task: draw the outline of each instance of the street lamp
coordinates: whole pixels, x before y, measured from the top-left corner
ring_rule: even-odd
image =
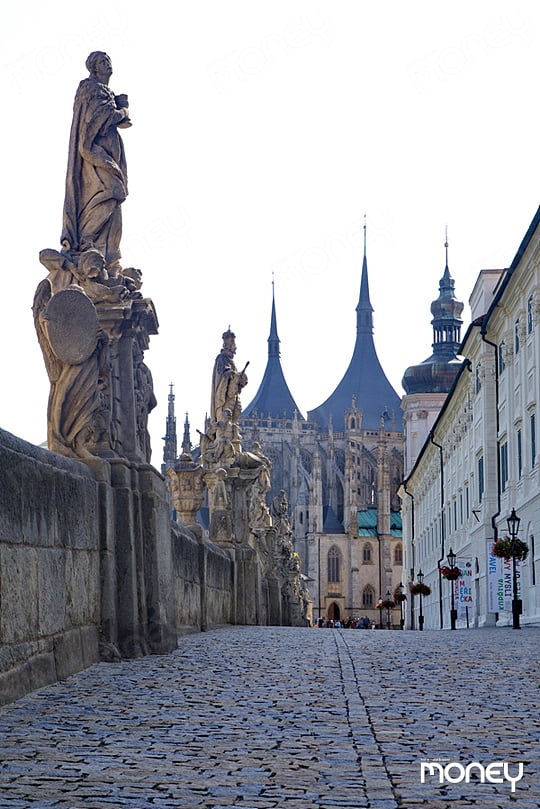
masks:
[[[387,629],[390,630],[391,626],[390,606],[387,606],[386,611],[387,615]],[[387,605],[393,600],[390,591],[387,591],[386,596]]]
[[[451,589],[451,609],[450,613],[451,625],[451,630],[456,630],[457,609],[455,609],[454,590],[454,579],[450,579]],[[456,559],[456,555],[450,547],[450,551],[447,555],[448,564],[451,570],[455,567]]]
[[[424,620],[423,611],[422,613],[423,597],[420,591],[419,598],[420,596],[419,613],[419,617],[418,621],[419,625],[419,631],[423,631]],[[417,580],[419,584],[422,584],[424,579],[424,575],[420,568],[417,574]]]
[[[403,630],[404,628],[403,602],[403,585],[401,582],[396,589],[398,596],[399,603],[400,609],[400,629]]]
[[[522,601],[518,598],[517,581],[516,557],[512,552],[513,578],[513,596],[512,603],[513,629],[520,629],[520,615],[522,611]],[[507,519],[508,530],[512,541],[512,547],[516,539],[521,519],[516,515],[515,508],[513,508],[511,514]],[[515,550],[513,546],[513,552]]]

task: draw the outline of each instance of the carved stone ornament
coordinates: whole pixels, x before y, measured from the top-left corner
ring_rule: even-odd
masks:
[[[58,358],[69,365],[77,365],[86,361],[93,353],[97,344],[98,319],[96,310],[92,302],[80,288],[75,286],[71,286],[56,293],[47,304],[43,317],[47,323],[47,332],[51,347]]]

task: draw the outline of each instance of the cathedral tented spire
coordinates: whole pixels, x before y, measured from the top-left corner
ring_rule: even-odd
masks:
[[[364,251],[361,278],[359,301],[356,308],[357,316],[357,332],[362,331],[371,334],[373,333],[373,308],[370,301],[366,248],[366,223],[364,217]]]
[[[272,300],[271,319],[270,334],[268,338],[268,357],[275,357],[279,358],[280,354],[280,342],[277,331],[277,324],[275,306],[275,302],[274,281],[272,281]]]
[[[366,246],[366,226],[364,222],[364,247],[359,300],[356,309],[357,328],[356,341],[352,358],[343,378],[331,396],[321,405],[308,413],[309,420],[316,420],[321,431],[326,432],[332,414],[334,430],[343,432],[345,424],[345,411],[351,408],[352,396],[356,397],[357,408],[362,411],[364,429],[379,429],[380,413],[386,409],[395,415],[396,423],[394,428],[401,431],[401,422],[400,399],[388,380],[379,361],[373,339],[373,308],[370,301]]]
[[[253,417],[256,413],[260,418],[270,416],[275,419],[287,418],[292,420],[295,414],[300,412],[291,394],[284,376],[280,360],[280,340],[278,336],[274,288],[274,282],[272,282],[272,300],[270,332],[268,339],[268,359],[266,369],[260,386],[254,398],[242,412],[242,418]]]

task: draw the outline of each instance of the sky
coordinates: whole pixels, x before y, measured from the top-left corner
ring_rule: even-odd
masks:
[[[49,384],[33,325],[31,307],[35,289],[46,273],[37,256],[43,248],[59,249],[69,134],[74,96],[90,51],[105,50],[113,61],[112,90],[128,94],[132,127],[121,131],[128,161],[129,195],[123,206],[122,264],[143,270],[143,294],[154,301],[161,327],[145,353],[158,403],[149,420],[155,466],[161,464],[169,384],[173,382],[180,444],[185,413],[189,413],[193,442],[209,408],[212,366],[229,325],[237,337],[237,366],[250,362],[243,404],[254,398],[266,365],[273,280],[282,364],[291,392],[304,415],[328,398],[345,372],[353,351],[362,259],[364,215],[367,223],[367,256],[376,348],[386,374],[400,396],[404,370],[431,355],[431,308],[445,264],[445,231],[448,227],[449,265],[459,299],[465,302],[463,334],[469,321],[468,299],[480,269],[508,267],[538,207],[540,180],[538,99],[540,6],[535,0],[444,2],[349,0],[331,3],[318,0],[198,0],[153,3],[20,0],[2,4],[0,15],[0,63],[4,118],[0,133],[2,153],[3,311],[0,321],[4,382],[0,405],[0,427],[37,445],[45,440]]]

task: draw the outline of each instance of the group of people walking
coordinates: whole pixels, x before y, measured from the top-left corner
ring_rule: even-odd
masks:
[[[320,617],[317,622],[317,626],[320,628],[345,628],[368,629],[375,629],[377,624],[367,616],[357,619],[350,616],[343,621],[330,619],[324,617]]]

